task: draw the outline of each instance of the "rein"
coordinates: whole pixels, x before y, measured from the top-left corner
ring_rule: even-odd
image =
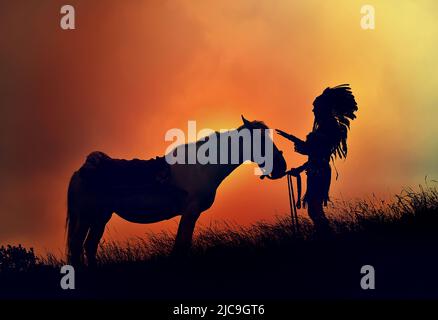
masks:
[[[286,175],[288,186],[288,191],[290,210],[291,215],[292,227],[294,233],[298,232],[299,228],[299,222],[297,213],[297,209],[301,209],[301,195],[302,189],[301,176],[299,173],[297,174],[290,173],[292,172],[287,170]],[[295,177],[297,180],[297,199],[295,202],[295,195],[294,193],[292,177]],[[261,175],[260,179],[268,178],[269,179],[274,179],[267,175]]]
[[[288,192],[290,208],[292,227],[294,233],[298,232],[299,228],[299,222],[297,213],[297,209],[301,209],[301,178],[300,174],[295,175],[291,174],[293,173],[287,172],[286,176],[288,185]],[[297,190],[298,192],[297,197],[297,201],[295,201],[295,197],[294,193],[292,177],[296,177],[297,181]]]

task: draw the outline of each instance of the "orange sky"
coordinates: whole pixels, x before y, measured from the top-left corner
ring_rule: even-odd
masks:
[[[93,150],[101,150],[116,158],[149,158],[163,154],[168,145],[164,140],[164,133],[171,128],[186,128],[188,120],[196,120],[199,128],[233,128],[240,125],[240,115],[264,121],[271,127],[284,129],[304,138],[312,123],[311,102],[325,87],[350,82],[359,106],[358,119],[353,122],[349,138],[349,155],[346,162],[337,162],[340,178],[332,184],[332,198],[366,197],[373,193],[383,196],[399,191],[402,186],[421,184],[425,175],[437,178],[438,145],[436,138],[437,101],[438,5],[435,1],[367,1],[376,7],[376,30],[366,32],[359,27],[361,1],[342,0],[278,1],[237,0],[228,1],[70,1],[76,8],[76,31],[63,31],[59,27],[61,1],[9,1],[0,3],[0,174],[0,243],[22,243],[42,251],[63,249],[67,182],[73,171],[80,167],[86,155]],[[199,219],[203,224],[224,220],[247,224],[288,212],[286,181],[261,181],[253,175],[251,166],[243,166],[220,186],[215,205]],[[175,230],[178,219],[152,225],[134,225],[113,217],[108,226],[109,235],[119,239],[165,229]],[[277,139],[276,144],[284,150],[290,168],[306,160],[295,154],[287,142]]]

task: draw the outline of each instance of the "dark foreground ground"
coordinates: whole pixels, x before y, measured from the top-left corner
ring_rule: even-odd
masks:
[[[293,234],[288,216],[279,219],[273,223],[260,223],[248,228],[224,225],[218,228],[203,228],[197,235],[191,256],[178,260],[168,256],[173,240],[172,235],[149,236],[148,240],[138,239],[123,245],[108,242],[100,248],[100,266],[95,270],[76,270],[76,290],[62,290],[59,284],[62,276],[59,271],[62,262],[52,257],[35,258],[32,253],[23,248],[3,248],[0,252],[0,298],[78,299],[93,298],[189,300],[232,299],[258,300],[289,299],[438,299],[438,192],[433,188],[416,192],[406,191],[393,202],[364,201],[356,203],[338,203],[330,211],[339,218],[332,219],[334,234],[330,239],[321,239],[316,236],[310,223],[301,218],[300,233]],[[360,270],[363,265],[372,265],[375,270],[376,290],[362,290],[360,286],[361,275]]]

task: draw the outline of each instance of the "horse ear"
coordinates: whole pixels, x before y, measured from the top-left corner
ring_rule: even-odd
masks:
[[[248,121],[242,114],[241,116],[242,120],[245,126],[249,126],[251,124],[250,121]]]

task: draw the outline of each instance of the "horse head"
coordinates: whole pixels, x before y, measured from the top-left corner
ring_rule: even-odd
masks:
[[[270,179],[277,179],[282,178],[285,174],[287,166],[285,160],[283,156],[283,152],[277,148],[272,139],[272,135],[268,126],[264,122],[260,121],[248,121],[242,114],[243,127],[251,131],[255,129],[261,130],[265,138],[261,139],[262,147],[263,151],[266,138],[271,146],[272,144],[272,170],[270,173],[262,175],[261,178],[267,177]],[[251,159],[255,162],[260,166],[263,163],[260,163],[254,159]]]

